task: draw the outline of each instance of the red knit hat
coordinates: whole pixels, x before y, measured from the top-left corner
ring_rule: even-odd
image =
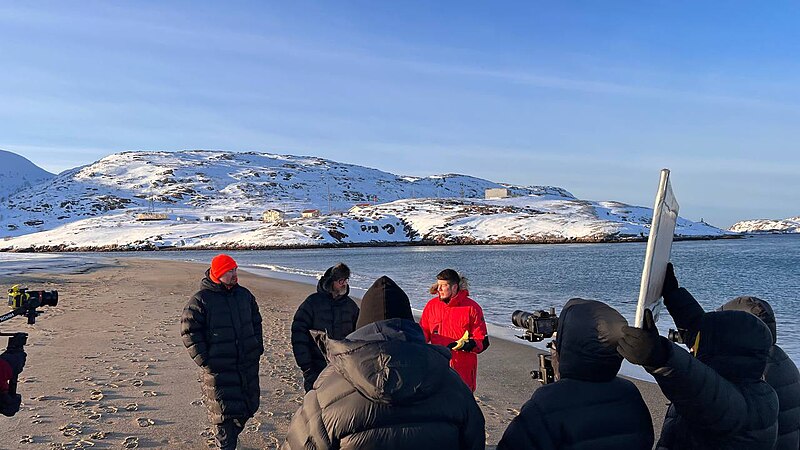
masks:
[[[231,270],[238,267],[234,259],[229,256],[224,254],[221,254],[214,257],[211,262],[210,272],[209,273],[211,281],[216,283],[220,283],[219,277]]]

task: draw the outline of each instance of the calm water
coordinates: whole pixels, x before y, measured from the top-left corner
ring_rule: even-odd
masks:
[[[645,243],[620,244],[530,245],[325,249],[230,252],[241,266],[267,270],[297,277],[316,276],[339,260],[347,263],[353,272],[350,284],[357,289],[366,289],[379,276],[388,275],[406,290],[415,308],[421,309],[429,298],[428,288],[435,280],[435,275],[444,268],[454,268],[469,277],[471,296],[483,306],[488,321],[503,327],[510,327],[510,315],[515,309],[534,310],[555,306],[558,311],[569,298],[578,297],[602,300],[615,307],[632,322],[634,316],[645,249]],[[739,295],[753,295],[769,301],[776,313],[778,325],[778,342],[796,362],[800,362],[800,337],[797,312],[800,305],[800,236],[780,235],[731,240],[675,242],[671,257],[681,286],[688,288],[708,311]],[[124,256],[208,262],[218,251],[182,251],[118,254]],[[663,334],[673,325],[665,310],[657,325]]]

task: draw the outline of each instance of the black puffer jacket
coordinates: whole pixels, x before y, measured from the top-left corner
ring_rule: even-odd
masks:
[[[181,333],[183,341],[194,361],[203,369],[203,391],[211,421],[217,425],[227,419],[252,417],[258,409],[260,398],[259,377],[258,373],[260,356],[263,352],[262,321],[255,298],[247,289],[238,285],[229,291],[222,285],[211,281],[207,275],[202,281],[202,289],[195,294],[184,309],[181,319]]]
[[[616,310],[600,302],[573,298],[563,308],[558,325],[557,346],[560,378],[557,382],[539,387],[506,430],[498,446],[498,450],[529,449],[545,450],[550,449],[606,449],[651,450],[654,440],[651,415],[638,390],[630,381],[617,377],[622,359],[616,349],[621,327],[627,322]]]
[[[773,344],[770,351],[765,374],[765,380],[776,392],[779,402],[778,437],[775,450],[797,450],[800,446],[800,374],[796,365],[777,344],[777,335],[775,315],[771,307],[767,302],[755,297],[743,296],[732,300],[721,307],[721,310],[741,310],[751,313],[763,321],[770,329],[773,339]]]
[[[291,328],[291,337],[292,349],[296,363],[303,372],[305,390],[310,391],[319,374],[326,366],[326,360],[311,335],[312,330],[325,332],[329,338],[338,340],[342,339],[355,330],[359,309],[355,302],[349,296],[349,286],[347,295],[335,300],[330,293],[331,287],[331,268],[329,268],[318,282],[317,292],[307,297],[299,307],[294,316]]]
[[[303,404],[292,419],[283,450],[317,449],[404,450],[485,449],[484,418],[470,391],[449,365],[450,352],[446,347],[426,345],[419,325],[407,319],[389,319],[365,325],[342,341],[327,340],[327,350],[331,364],[321,374],[314,389],[306,394]]]
[[[656,380],[665,396],[671,401],[656,449],[727,449],[770,450],[775,445],[777,434],[778,400],[774,390],[762,379],[772,341],[770,331],[764,323],[752,315],[741,311],[728,311],[704,313],[687,291],[682,288],[665,296],[665,303],[671,314],[676,310],[693,311],[689,319],[673,316],[677,326],[690,328],[690,342],[694,342],[695,328],[700,334],[696,357],[662,337],[661,342],[667,350],[668,358],[662,367],[646,367]]]

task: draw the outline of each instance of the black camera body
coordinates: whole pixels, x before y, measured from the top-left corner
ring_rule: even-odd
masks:
[[[512,315],[512,323],[516,326],[524,329],[524,336],[517,336],[530,342],[538,342],[551,337],[556,333],[558,325],[558,317],[555,312],[555,308],[551,307],[549,311],[539,310],[530,313],[520,310],[516,310]]]

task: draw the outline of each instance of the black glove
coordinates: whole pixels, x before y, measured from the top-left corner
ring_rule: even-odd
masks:
[[[638,328],[627,326],[622,326],[622,337],[619,339],[617,349],[618,353],[630,362],[639,365],[653,367],[661,367],[666,361],[668,357],[668,351],[664,344],[655,325],[651,310],[645,310],[643,328]]]
[[[447,347],[453,350],[468,352],[470,352],[476,348],[477,344],[473,339],[468,339],[464,341],[455,341],[448,344],[447,343]],[[459,343],[461,344],[459,347]]]
[[[21,395],[19,394],[11,395],[7,393],[0,393],[0,414],[10,417],[15,415],[19,411],[21,404]]]
[[[661,296],[664,297],[679,289],[679,284],[674,272],[674,268],[672,263],[668,263],[667,266],[664,281],[662,287]]]
[[[0,358],[7,362],[11,368],[14,374],[17,375],[22,372],[26,362],[26,353],[22,350],[7,350],[1,354],[0,353]]]

